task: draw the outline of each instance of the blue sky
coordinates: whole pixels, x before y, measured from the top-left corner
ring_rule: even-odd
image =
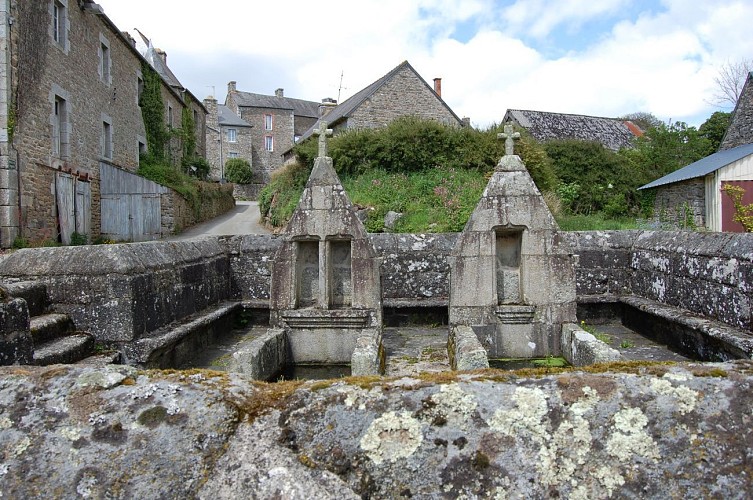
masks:
[[[267,94],[284,87],[286,96],[316,101],[326,97],[345,99],[407,59],[430,85],[434,77],[442,77],[443,98],[458,115],[470,117],[473,124],[482,127],[500,120],[508,108],[526,109],[603,116],[618,116],[638,111],[651,112],[663,120],[684,121],[697,126],[720,107],[713,104],[714,79],[723,63],[753,58],[753,38],[749,33],[753,4],[750,0],[717,0],[708,3],[679,0],[348,0],[249,2],[215,0],[210,3],[188,0],[99,0],[107,15],[125,32],[138,28],[168,54],[168,63],[181,81],[200,99],[212,93],[223,102],[228,81],[235,80],[239,90]]]

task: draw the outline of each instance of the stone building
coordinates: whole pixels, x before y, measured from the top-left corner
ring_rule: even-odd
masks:
[[[426,82],[408,62],[404,61],[388,73],[340,104],[330,99],[323,100],[320,106],[320,115],[327,120],[335,134],[346,129],[363,128],[375,128],[385,126],[398,117],[411,116],[436,120],[442,123],[458,126],[465,124],[441,98],[441,78],[434,79],[434,87],[429,86]],[[301,141],[310,137],[319,124],[314,124],[300,137]],[[289,150],[285,152],[285,159],[293,157]]]
[[[291,149],[299,137],[315,123],[318,117],[319,104],[315,102],[285,97],[283,88],[278,88],[273,96],[246,92],[237,90],[235,80],[228,83],[228,89],[225,104],[229,111],[251,125],[250,131],[251,141],[250,157],[246,157],[265,184],[269,179],[269,174],[284,164],[281,152]],[[244,155],[249,152],[244,150]]]
[[[528,131],[534,139],[540,142],[551,140],[568,139],[597,142],[614,151],[625,148],[632,148],[634,139],[643,135],[643,131],[632,122],[619,119],[570,114],[526,110],[508,109],[502,121],[506,122],[510,121],[515,125]]]
[[[147,60],[137,51],[134,39],[118,29],[97,4],[89,0],[0,0],[0,25],[7,27],[0,32],[0,246],[9,247],[18,235],[32,241],[69,241],[72,232],[86,233],[90,238],[100,235],[102,215],[100,181],[102,168],[136,172],[140,154],[146,150],[147,142],[139,101],[144,82],[142,66]],[[156,57],[165,67],[159,68],[167,126],[179,128],[185,107],[195,121],[197,154],[204,155],[205,108],[177,80],[170,82],[165,79],[166,58]],[[174,161],[180,161],[180,143],[172,145]]]
[[[753,71],[748,75],[731,117],[730,122],[719,148],[719,151],[730,149],[741,145],[753,143]]]
[[[238,158],[245,159],[253,168],[253,144],[252,125],[238,116],[226,106],[218,103],[214,97],[209,97],[204,100],[204,104],[207,110],[207,159],[211,166],[209,179],[220,180],[224,178],[224,164],[229,159]]]

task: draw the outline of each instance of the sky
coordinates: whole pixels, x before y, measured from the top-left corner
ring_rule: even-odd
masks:
[[[682,121],[697,127],[716,110],[731,111],[714,103],[715,79],[724,64],[753,59],[753,39],[750,35],[753,0],[715,0],[711,3],[674,0],[280,0],[262,2],[237,0],[97,0],[117,27],[139,39],[135,27],[151,39],[154,46],[167,52],[169,68],[199,100],[211,95],[224,102],[228,81],[236,81],[238,90],[269,95],[283,87],[285,96],[318,102],[325,98],[346,99],[407,60],[431,87],[434,77],[442,78],[442,97],[459,117],[470,117],[472,125],[482,128],[501,121],[507,109],[522,109],[612,117],[646,111],[665,121]]]

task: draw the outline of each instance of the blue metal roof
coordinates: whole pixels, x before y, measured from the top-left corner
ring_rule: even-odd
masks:
[[[753,144],[746,144],[735,148],[718,152],[704,158],[660,178],[637,189],[647,189],[678,182],[705,176],[717,170],[749,155],[753,154]]]

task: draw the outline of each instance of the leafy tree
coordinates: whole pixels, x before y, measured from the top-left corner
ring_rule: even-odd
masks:
[[[240,158],[231,158],[226,161],[225,168],[225,174],[228,181],[238,184],[246,184],[251,183],[253,176],[252,168],[247,160]]]
[[[544,147],[554,166],[555,171],[561,182],[557,192],[569,211],[576,214],[590,214],[596,212],[605,211],[611,216],[624,215],[630,211],[637,211],[640,206],[636,191],[643,179],[635,173],[630,161],[619,154],[605,148],[600,143],[568,139],[562,140],[548,141]]]
[[[623,116],[618,119],[632,122],[645,131],[651,128],[655,128],[661,125],[662,121],[652,114],[647,112],[635,112]]]
[[[710,142],[710,148],[714,151],[718,150],[720,144],[729,125],[731,118],[731,113],[718,111],[712,114],[698,129],[699,135],[709,140]]]

